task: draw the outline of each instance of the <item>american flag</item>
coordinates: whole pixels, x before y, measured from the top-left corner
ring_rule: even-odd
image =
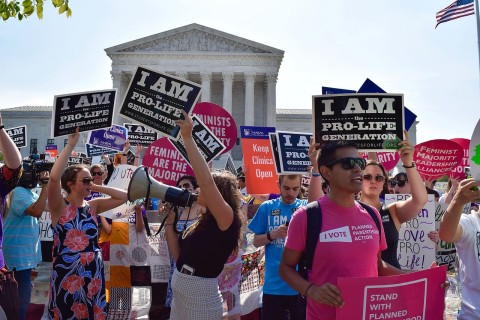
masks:
[[[472,15],[475,13],[473,0],[457,0],[450,5],[436,13],[437,24],[435,28],[437,28],[439,24],[463,17],[465,16]]]

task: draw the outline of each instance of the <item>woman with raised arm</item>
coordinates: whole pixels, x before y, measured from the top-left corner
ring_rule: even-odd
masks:
[[[105,319],[107,315],[107,308],[105,290],[104,266],[100,248],[97,243],[98,233],[98,214],[116,207],[127,201],[127,193],[120,189],[93,184],[93,179],[88,167],[84,165],[74,165],[67,167],[68,159],[79,138],[78,127],[77,132],[68,136],[68,143],[57,159],[50,173],[50,181],[48,187],[48,201],[52,220],[53,238],[53,268],[51,276],[51,283],[49,305],[49,314],[52,319]],[[93,191],[105,194],[110,197],[100,197],[86,202],[84,198]],[[68,195],[64,198],[62,194],[62,187]]]
[[[201,214],[197,221],[177,236],[173,229],[174,215],[169,213],[166,223],[166,235],[169,249],[171,254],[176,261],[176,267],[172,279],[173,298],[170,319],[175,320],[202,320],[221,319],[223,314],[222,299],[219,289],[217,277],[221,272],[225,263],[232,252],[238,248],[241,224],[240,213],[240,194],[237,189],[236,177],[227,171],[217,172],[210,172],[208,165],[198,149],[192,137],[192,120],[186,113],[182,111],[185,120],[177,120],[176,122],[179,126],[182,139],[199,186],[197,203],[206,208],[206,212]]]
[[[380,200],[380,193],[388,193],[388,176],[382,164],[372,160],[367,161],[367,165],[363,171],[363,183],[360,200],[376,208],[381,215],[388,248],[382,252],[382,260],[395,267],[400,268],[397,256],[397,248],[399,236],[399,231],[401,224],[414,218],[425,205],[428,199],[426,190],[421,177],[415,167],[413,160],[414,149],[410,142],[407,131],[404,131],[406,140],[399,142],[400,147],[398,150],[402,164],[406,171],[412,196],[408,199],[404,201],[398,201],[388,205],[384,205]]]

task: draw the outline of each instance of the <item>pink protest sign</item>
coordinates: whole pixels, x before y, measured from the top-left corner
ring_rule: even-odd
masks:
[[[336,308],[336,320],[350,319],[377,320],[383,319],[400,320],[409,319],[413,320],[428,319],[443,319],[445,289],[440,286],[446,281],[446,266],[442,266],[398,276],[392,276],[365,278],[338,278],[337,286],[341,292],[345,303],[344,308]]]
[[[385,170],[388,171],[392,170],[397,164],[400,158],[400,156],[398,152],[378,152],[376,153],[377,159],[377,161],[382,164]],[[366,152],[362,154],[362,158],[367,159],[368,159],[368,153]]]
[[[232,149],[236,143],[237,137],[237,127],[233,118],[228,111],[217,105],[209,102],[201,102],[196,104],[193,110],[193,114],[197,115],[206,126],[212,131],[215,136],[219,138],[226,148],[222,153],[225,153]]]
[[[449,139],[459,144],[463,149],[463,158],[462,160],[457,167],[453,168],[449,176],[459,180],[461,180],[465,179],[465,167],[470,167],[469,152],[470,139],[462,138],[455,138],[453,139]]]
[[[424,142],[415,146],[414,161],[418,171],[424,180],[430,180],[450,174],[453,168],[457,167],[463,157],[463,148],[458,144],[450,140],[439,139],[437,140],[432,140]]]
[[[145,152],[143,159],[142,164],[148,167],[149,175],[155,179],[167,185],[175,186],[177,180],[183,175],[194,175],[193,170],[180,153],[171,143],[166,137],[164,137],[157,140],[150,145]]]

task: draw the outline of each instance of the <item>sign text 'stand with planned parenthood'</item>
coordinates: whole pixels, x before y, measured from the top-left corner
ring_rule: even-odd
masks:
[[[397,143],[403,139],[404,120],[403,95],[399,94],[344,94],[340,95],[333,95],[313,96],[313,109],[315,142],[323,144],[329,141],[338,140],[343,140],[355,142],[360,150],[376,151],[398,149]]]

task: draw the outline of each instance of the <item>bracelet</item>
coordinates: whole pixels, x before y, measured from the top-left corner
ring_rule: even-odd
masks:
[[[127,156],[127,154],[125,153],[123,153],[123,156]]]
[[[4,127],[4,124],[1,124],[0,126],[0,130],[4,129],[5,125]]]
[[[406,166],[406,165],[402,163],[402,166],[406,169],[412,168],[416,167],[414,162],[412,160],[412,164],[410,166]]]
[[[274,241],[271,237],[270,231],[268,231],[266,235],[268,240],[271,242]]]
[[[135,156],[135,158],[139,158],[139,156]]]
[[[303,298],[307,298],[307,294],[309,289],[315,284],[311,283],[310,283],[308,287],[306,288],[305,292],[302,296]]]
[[[322,175],[320,173],[312,172],[311,171],[311,176],[314,177],[319,177]]]

